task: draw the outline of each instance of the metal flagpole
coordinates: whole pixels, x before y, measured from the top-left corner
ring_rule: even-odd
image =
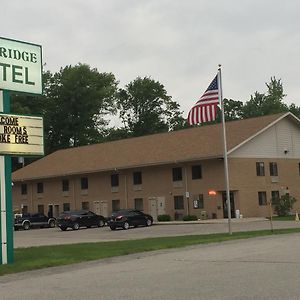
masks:
[[[226,191],[226,200],[228,216],[228,230],[230,235],[232,234],[231,225],[231,206],[230,199],[229,178],[228,169],[227,148],[226,136],[225,119],[224,109],[223,96],[222,86],[221,69],[221,65],[219,65],[218,72],[218,87],[220,92],[219,95],[219,101],[221,104],[222,125],[223,133],[223,144],[224,164],[225,179]]]

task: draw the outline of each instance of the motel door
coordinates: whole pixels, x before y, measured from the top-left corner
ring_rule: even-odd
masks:
[[[149,210],[150,214],[153,218],[154,221],[157,221],[158,210],[157,205],[157,201],[156,197],[151,197],[153,198],[149,198]]]
[[[93,212],[97,214],[98,215],[102,214],[100,212],[100,201],[94,201],[94,203]]]
[[[222,192],[223,209],[223,214],[224,218],[228,218],[228,213],[226,199],[226,192]],[[230,192],[230,197],[231,213],[231,217],[234,218],[235,218],[235,210],[234,197],[234,193],[232,192]]]
[[[101,201],[100,204],[100,215],[105,216],[103,217],[108,217],[108,205],[106,201]]]

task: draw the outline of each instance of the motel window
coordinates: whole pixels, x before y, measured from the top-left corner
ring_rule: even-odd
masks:
[[[257,176],[265,176],[264,162],[256,162],[256,170]]]
[[[81,180],[81,190],[87,190],[88,188],[88,178],[86,177],[82,177]]]
[[[267,205],[267,199],[266,192],[264,191],[260,191],[259,193],[258,191],[258,196],[259,204],[260,206],[264,206]]]
[[[180,167],[175,167],[177,168],[173,168],[172,171],[173,181],[182,181],[182,168]]]
[[[269,164],[270,176],[278,176],[278,172],[277,163],[275,162],[270,162]]]
[[[280,198],[280,194],[279,191],[271,191],[271,197],[272,203],[276,203],[279,199]]]
[[[183,196],[174,196],[174,209],[178,209],[179,210],[184,209],[184,200]]]
[[[27,184],[23,183],[22,185],[21,183],[21,194],[23,195],[27,195]]]
[[[300,164],[299,162],[298,166],[299,176],[300,174]]]
[[[28,213],[28,206],[27,205],[23,205],[22,208],[22,214],[24,214]]]
[[[203,194],[198,194],[200,195],[193,195],[193,208],[196,209],[203,209],[204,207],[204,203]]]
[[[44,205],[40,204],[38,206],[38,213],[43,214],[44,214]]]
[[[111,187],[118,187],[119,185],[119,174],[112,174],[111,177]]]
[[[82,202],[82,209],[85,210],[89,210],[89,202]]]
[[[69,191],[69,180],[65,179],[63,180],[62,181],[62,191]]]
[[[70,203],[63,203],[63,211],[70,211]]]
[[[43,187],[43,183],[42,182],[38,182],[37,185],[37,193],[43,193],[44,191]]]
[[[137,172],[133,172],[133,184],[136,185],[141,185],[142,183],[142,172],[138,171]]]
[[[134,201],[134,208],[137,210],[141,210],[142,212],[143,208],[143,198],[135,198]]]
[[[116,211],[120,210],[120,200],[112,200],[112,210],[113,212]]]
[[[193,166],[192,167],[192,178],[193,180],[197,179],[201,179],[202,177],[202,169],[201,165],[195,165]]]

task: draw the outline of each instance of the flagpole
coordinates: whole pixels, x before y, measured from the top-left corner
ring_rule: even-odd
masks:
[[[224,107],[223,96],[222,85],[221,70],[221,66],[219,63],[218,74],[218,85],[220,93],[219,94],[219,103],[221,103],[222,126],[223,132],[223,144],[224,164],[225,179],[226,191],[226,198],[228,217],[228,230],[230,235],[232,234],[231,225],[231,206],[230,199],[229,178],[228,169],[227,148],[226,135],[225,120]]]

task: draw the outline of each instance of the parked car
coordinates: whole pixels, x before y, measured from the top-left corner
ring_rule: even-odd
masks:
[[[56,222],[55,218],[49,217],[41,213],[37,213],[29,214],[31,213],[27,213],[25,214],[16,214],[14,220],[14,229],[17,230],[22,228],[25,230],[27,230],[34,227],[40,227],[38,228],[48,227],[52,228],[55,227]]]
[[[90,211],[84,210],[80,210],[78,211],[66,211],[61,214],[57,219],[57,224],[59,228],[63,231],[67,230],[67,228],[72,228],[73,230],[77,230],[81,227],[85,227],[89,228],[93,226],[102,227],[105,225],[105,218]]]
[[[152,226],[153,220],[152,215],[146,214],[138,210],[130,209],[123,209],[113,213],[111,217],[108,221],[107,223],[111,230],[115,230],[117,227],[121,227],[124,229],[129,229],[131,226],[136,227],[140,225],[148,226]]]

